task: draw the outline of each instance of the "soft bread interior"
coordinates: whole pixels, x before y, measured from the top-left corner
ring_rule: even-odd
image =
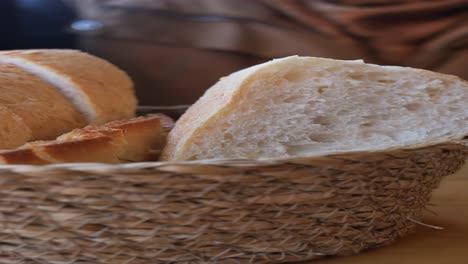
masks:
[[[317,155],[335,152],[382,149],[449,140],[468,135],[468,83],[456,77],[410,68],[366,64],[361,61],[343,61],[295,56],[271,62],[245,70],[243,74],[237,73],[222,80],[211,89],[219,89],[218,94],[223,94],[222,90],[231,93],[233,89],[237,89],[225,105],[209,116],[196,116],[197,113],[189,113],[194,118],[202,119],[192,131],[177,139],[176,147],[166,156],[174,160],[186,160],[216,158],[261,158]],[[196,104],[215,104],[210,96],[205,96]],[[183,128],[185,124],[177,124],[175,131]],[[238,78],[244,76],[242,80],[235,82],[229,78]]]
[[[94,123],[97,117],[97,115],[93,107],[85,94],[82,93],[80,88],[78,87],[65,76],[57,74],[56,72],[50,71],[46,68],[29,61],[21,58],[5,57],[0,57],[0,62],[5,63],[13,64],[18,67],[26,71],[35,75],[53,85],[57,89],[58,89],[63,96],[66,97],[83,116],[88,123]]]

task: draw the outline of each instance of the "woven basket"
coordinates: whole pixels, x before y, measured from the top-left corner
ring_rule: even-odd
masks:
[[[446,143],[429,146],[389,150],[384,152],[358,152],[320,157],[266,160],[212,160],[177,163],[152,162],[117,165],[83,163],[40,166],[0,166],[0,263],[255,263],[272,263],[308,260],[327,256],[351,254],[386,244],[406,234],[418,223],[433,190],[444,176],[452,173],[461,167],[468,155],[468,147],[459,143]],[[163,112],[177,119],[187,106],[170,107],[139,107],[139,113]]]
[[[459,144],[449,143],[410,149],[403,149],[384,152],[363,152],[328,156],[320,158],[303,158],[261,161],[232,160],[228,161],[204,161],[180,163],[139,163],[119,165],[89,164],[73,164],[42,166],[0,166],[0,263],[271,263],[307,260],[332,255],[350,254],[388,243],[408,233],[420,218],[433,190],[444,176],[453,172],[462,165],[468,154],[467,148]]]

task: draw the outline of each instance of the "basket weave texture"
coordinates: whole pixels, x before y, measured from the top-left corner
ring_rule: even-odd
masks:
[[[311,158],[302,158],[262,161],[204,161],[181,163],[141,163],[118,165],[90,164],[74,164],[43,166],[0,166],[0,263],[271,263],[308,260],[330,255],[351,254],[388,243],[408,233],[420,218],[433,190],[444,176],[452,173],[461,166],[468,155],[467,147],[459,144],[448,143],[431,146],[382,152],[363,152]]]

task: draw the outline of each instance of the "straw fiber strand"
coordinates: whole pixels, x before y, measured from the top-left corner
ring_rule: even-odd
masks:
[[[0,166],[0,263],[185,263],[270,263],[307,260],[330,255],[353,254],[368,248],[384,245],[409,232],[415,224],[413,220],[419,220],[433,190],[444,176],[453,172],[461,166],[468,155],[468,149],[460,144],[449,143],[432,146],[377,152],[361,152],[321,157],[263,161],[205,161],[181,163],[141,163],[118,165],[90,164],[75,164],[44,166]]]

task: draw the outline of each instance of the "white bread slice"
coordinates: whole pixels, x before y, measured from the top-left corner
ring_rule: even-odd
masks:
[[[134,118],[129,120],[114,121],[101,126],[97,126],[91,125],[81,129],[76,129],[59,137],[55,140],[51,141],[39,141],[28,143],[21,147],[14,150],[0,151],[0,164],[48,164],[55,163],[88,162],[115,163],[145,161],[156,160],[165,143],[165,138],[167,134],[166,130],[170,125],[171,119],[163,115],[150,115],[150,116]],[[164,121],[166,128],[161,127]]]
[[[181,118],[169,135],[167,145],[160,160],[178,161],[183,160],[238,158],[275,158],[324,155],[338,152],[384,150],[391,148],[456,140],[468,135],[468,83],[456,77],[412,68],[366,64],[361,61],[347,61],[294,56],[272,61],[242,70],[222,79],[205,93]]]
[[[0,52],[0,62],[13,64],[33,74],[50,83],[58,89],[76,108],[84,117],[88,123],[97,124],[101,124],[108,121],[133,117],[136,109],[136,98],[134,94],[133,85],[128,75],[113,65],[104,60],[76,50],[54,50],[26,50],[8,51]]]
[[[21,145],[31,139],[31,131],[29,127],[25,124],[22,118],[17,115],[8,108],[4,106],[0,105],[0,149],[4,149],[13,148]]]
[[[8,147],[18,147],[26,142],[22,140],[27,140],[52,139],[66,132],[78,127],[82,127],[86,125],[85,121],[71,103],[54,88],[48,83],[34,75],[29,73],[14,65],[0,63],[0,105],[6,107],[23,120],[25,125],[29,127],[32,136],[17,141],[13,145],[11,141]],[[0,136],[3,142],[8,141],[4,136]],[[0,126],[8,125],[2,120]]]

